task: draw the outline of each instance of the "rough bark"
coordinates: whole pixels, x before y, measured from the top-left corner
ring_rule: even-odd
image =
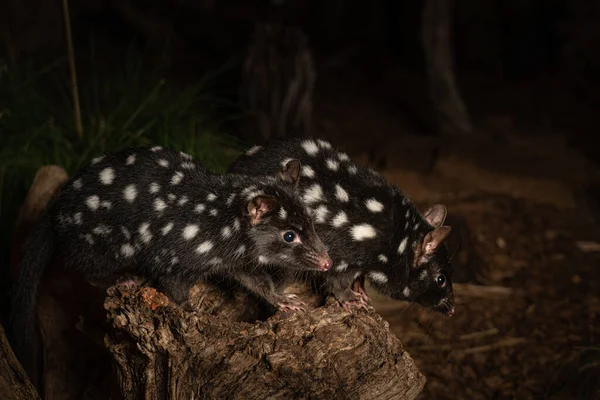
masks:
[[[0,324],[0,398],[8,400],[31,400],[39,398],[34,387],[31,383],[21,365],[16,358],[6,338],[3,327]]]
[[[440,133],[453,135],[460,134],[469,134],[473,131],[470,118],[456,82],[453,63],[452,32],[452,18],[454,6],[454,0],[427,0],[424,8],[422,20],[422,40],[431,99],[438,118]]]
[[[316,76],[312,55],[308,47],[306,35],[298,28],[286,27],[280,24],[257,24],[244,62],[240,94],[242,106],[250,116],[243,129],[245,136],[256,141],[268,141],[276,138],[298,136],[308,136],[311,130],[313,103],[313,94]]]
[[[235,298],[226,297],[222,292],[207,284],[195,286],[194,298],[201,299],[197,313],[186,313],[168,301],[166,297],[152,288],[114,286],[109,289],[105,305],[112,329],[106,337],[106,344],[115,359],[121,392],[125,399],[179,399],[202,398],[253,399],[327,398],[332,399],[414,399],[424,387],[425,379],[399,341],[389,330],[388,324],[376,313],[361,311],[348,314],[332,301],[326,306],[285,315],[278,313],[265,321],[252,323],[238,322],[243,308]]]

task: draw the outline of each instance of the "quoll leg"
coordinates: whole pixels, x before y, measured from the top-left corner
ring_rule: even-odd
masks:
[[[277,290],[277,288],[272,278],[268,275],[251,275],[240,272],[236,274],[235,279],[246,288],[255,294],[263,298],[273,305],[279,310],[283,312],[305,310],[306,304],[299,299],[295,294],[284,294]]]
[[[352,288],[355,282],[354,275],[350,273],[348,274],[338,274],[327,277],[326,282],[327,290],[337,299],[340,304],[346,311],[350,311],[355,308],[362,308],[367,309],[368,305],[367,301],[360,292],[352,290]],[[357,281],[359,285],[360,287],[360,281]]]

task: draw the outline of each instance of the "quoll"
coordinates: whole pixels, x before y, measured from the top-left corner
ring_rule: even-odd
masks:
[[[301,164],[291,159],[271,174],[256,176],[212,173],[189,155],[155,145],[151,148],[133,148],[99,157],[64,185],[57,200],[49,208],[26,242],[19,276],[12,294],[12,322],[17,342],[14,349],[29,373],[35,370],[37,351],[31,341],[34,330],[34,315],[36,292],[45,267],[54,254],[60,255],[66,267],[74,270],[90,281],[99,281],[129,273],[148,279],[177,303],[186,303],[191,285],[204,277],[223,276],[230,277],[283,310],[293,309],[294,298],[277,292],[275,287],[257,278],[257,271],[272,268],[294,269],[301,271],[327,271],[332,264],[324,245],[317,235],[310,215],[297,193]]]
[[[391,185],[373,169],[355,164],[348,155],[335,149],[326,141],[312,138],[306,139],[295,138],[275,141],[265,147],[254,146],[232,163],[229,172],[255,174],[271,174],[292,159],[299,159],[302,165],[300,187],[304,203],[311,209],[317,233],[323,240],[334,263],[332,270],[325,275],[310,274],[310,279],[321,280],[324,293],[334,295],[344,307],[365,306],[368,299],[362,284],[365,277],[380,292],[393,298],[416,302],[450,316],[454,314],[454,301],[451,276],[452,268],[444,240],[449,235],[451,227],[443,225],[446,215],[446,206],[435,204],[422,215],[396,185]]]

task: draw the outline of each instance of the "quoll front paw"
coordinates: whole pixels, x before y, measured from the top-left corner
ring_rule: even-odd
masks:
[[[297,295],[291,294],[286,294],[276,305],[278,310],[285,313],[295,311],[304,311],[306,307],[306,303],[300,300]]]

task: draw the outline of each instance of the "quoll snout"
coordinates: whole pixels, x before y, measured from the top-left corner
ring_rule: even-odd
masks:
[[[319,266],[321,271],[327,271],[331,268],[333,263],[331,259],[328,255],[329,254],[323,254],[319,259]]]

